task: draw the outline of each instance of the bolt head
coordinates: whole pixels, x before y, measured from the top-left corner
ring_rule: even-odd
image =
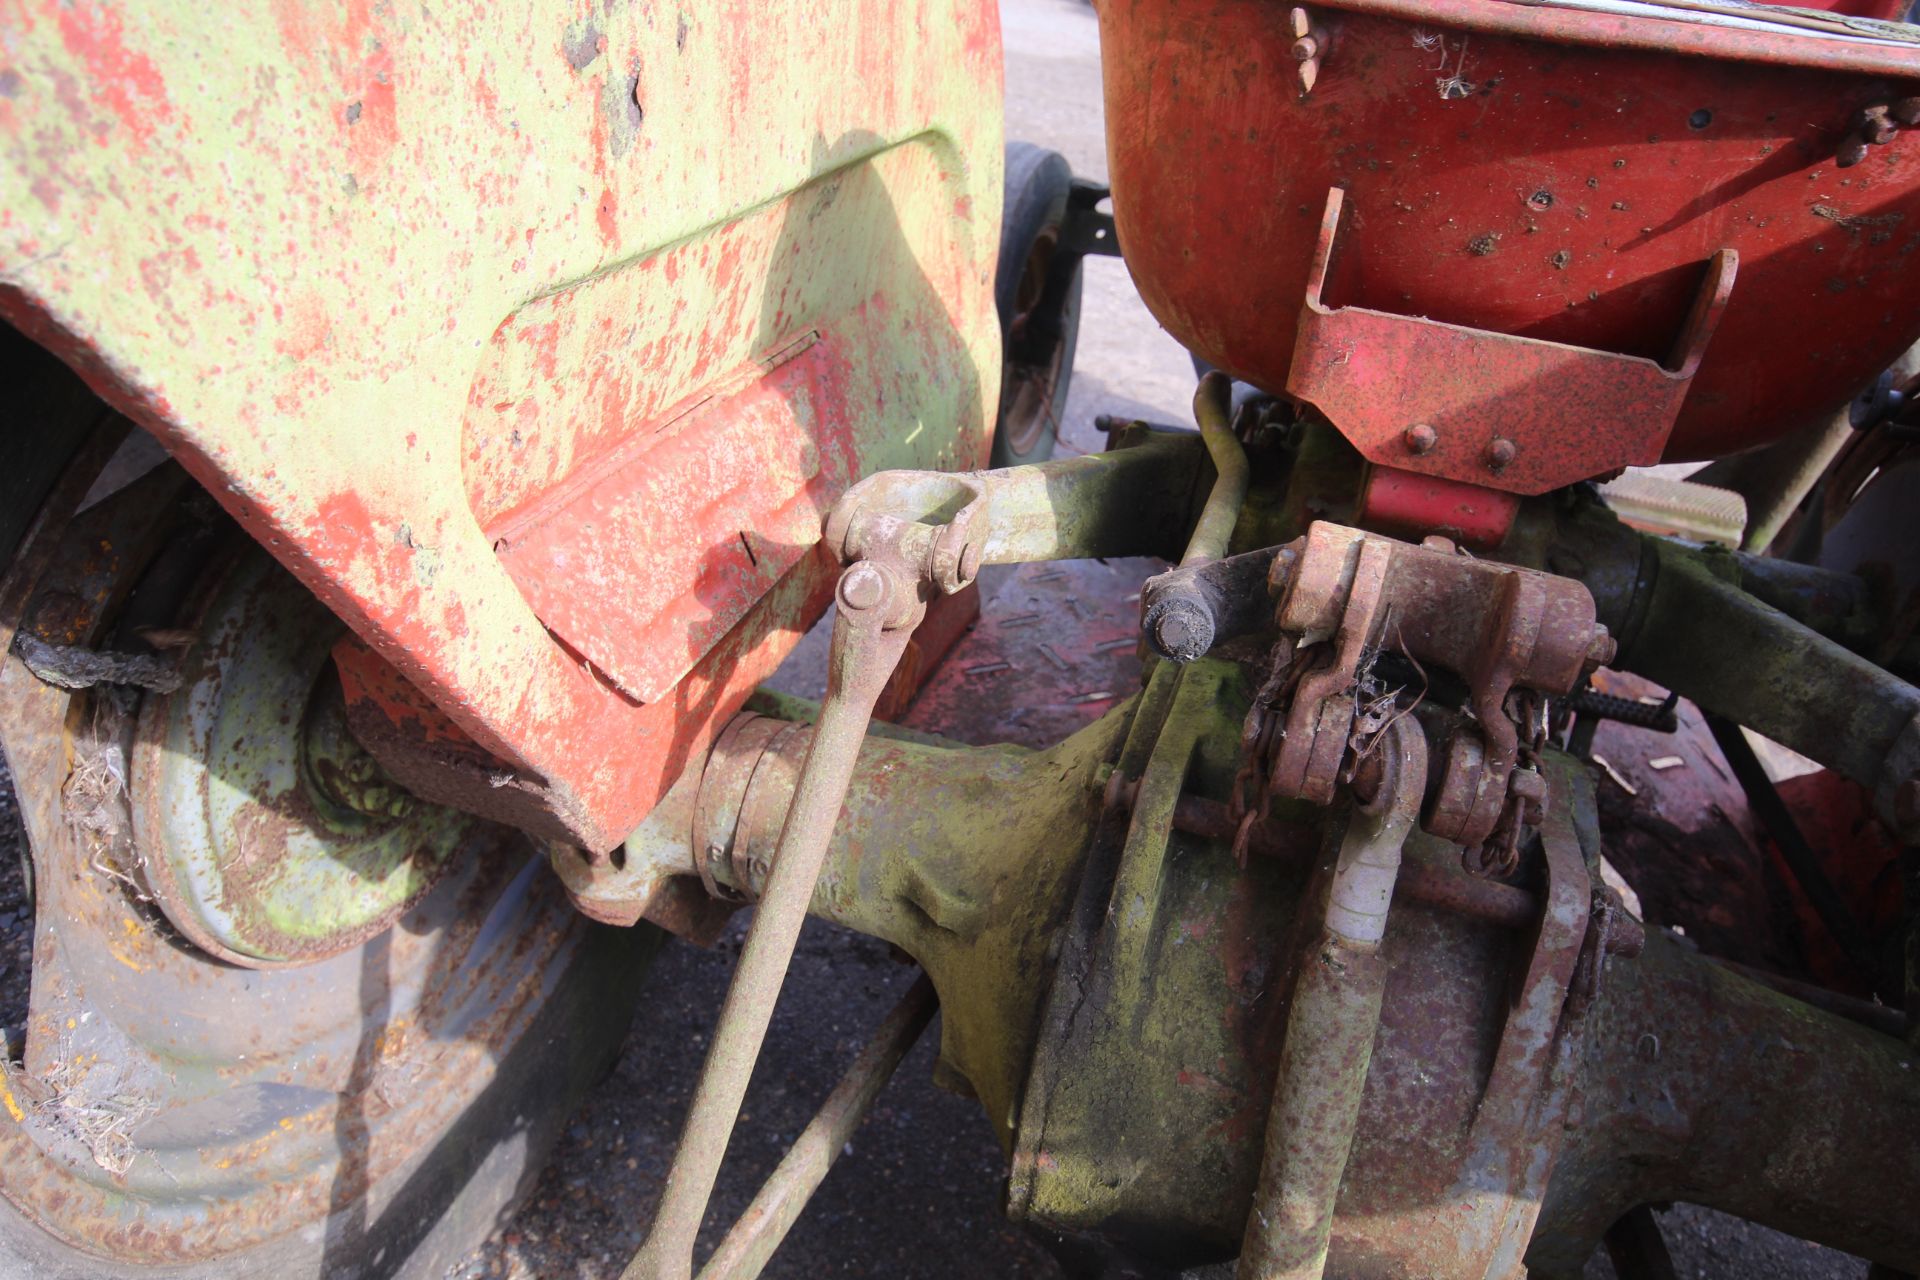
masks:
[[[1436,447],[1438,442],[1438,432],[1429,424],[1416,424],[1409,427],[1404,434],[1404,442],[1408,450],[1416,456],[1426,455]]]
[[[878,608],[885,600],[888,593],[888,585],[884,572],[871,563],[861,562],[848,569],[840,579],[838,594],[842,607],[863,612]]]
[[[1513,461],[1518,450],[1511,440],[1496,437],[1488,446],[1486,454],[1486,461],[1489,468],[1496,472],[1504,471]]]
[[[1205,610],[1188,600],[1176,598],[1158,602],[1150,610],[1145,620],[1146,628],[1156,650],[1163,656],[1180,663],[1191,662],[1204,655],[1212,646],[1215,634],[1214,620]]]
[[[1296,40],[1291,47],[1291,54],[1295,61],[1304,63],[1314,60],[1320,52],[1318,42],[1310,34]]]

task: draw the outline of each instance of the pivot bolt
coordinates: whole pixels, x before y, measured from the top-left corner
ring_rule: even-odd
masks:
[[[863,612],[878,608],[888,596],[888,585],[884,572],[871,563],[861,562],[849,568],[840,580],[839,595],[842,605],[849,609]]]
[[[1511,440],[1496,437],[1488,446],[1486,457],[1487,467],[1497,473],[1503,471],[1513,462],[1517,452],[1516,447]]]
[[[1155,650],[1163,656],[1181,664],[1196,661],[1212,648],[1216,632],[1215,622],[1210,612],[1197,602],[1179,595],[1154,602],[1143,623]]]
[[[1438,435],[1436,429],[1427,424],[1415,424],[1407,429],[1403,437],[1407,449],[1416,456],[1428,455],[1438,444]]]

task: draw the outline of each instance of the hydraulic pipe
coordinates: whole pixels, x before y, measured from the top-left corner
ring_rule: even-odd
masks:
[[[1215,468],[1217,476],[1179,564],[1185,567],[1224,557],[1249,486],[1250,468],[1244,449],[1230,425],[1231,379],[1215,369],[1201,379],[1193,400],[1195,419]]]

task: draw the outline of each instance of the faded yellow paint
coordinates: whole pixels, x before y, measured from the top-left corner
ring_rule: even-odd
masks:
[[[845,355],[848,375],[818,415],[863,437],[862,467],[976,460],[985,448],[998,395],[1000,340],[992,299],[1002,170],[997,13],[991,0],[790,0],[665,6],[408,2],[343,12],[333,5],[123,6],[108,30],[65,39],[58,0],[27,0],[10,30],[9,69],[21,88],[0,103],[0,310],[87,370],[108,398],[158,435],[306,583],[478,741],[551,783],[579,832],[619,841],[671,775],[662,732],[556,643],[500,563],[472,498],[511,489],[512,459],[474,459],[467,427],[499,402],[474,402],[494,334],[532,308],[601,280],[636,281],[623,323],[532,369],[522,441],[535,435],[550,494],[663,424],[595,387],[593,370],[637,371],[651,403],[690,403],[768,333],[806,319]],[[797,192],[866,173],[873,206],[859,218],[785,216]],[[794,257],[783,304],[769,262],[722,252],[729,229],[768,210],[779,227],[771,248]],[[671,250],[688,259],[694,283],[638,287]]]

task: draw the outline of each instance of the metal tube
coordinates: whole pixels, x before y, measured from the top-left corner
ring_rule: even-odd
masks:
[[[1214,465],[1217,477],[1180,562],[1182,568],[1224,557],[1249,485],[1250,469],[1246,454],[1230,426],[1231,381],[1223,372],[1211,371],[1201,379],[1193,400],[1195,418]]]
[[[1622,648],[1615,664],[1643,675],[1717,713],[1816,760],[1871,789],[1879,786],[1883,763],[1920,709],[1920,690],[1773,609],[1766,608],[1738,586],[1713,574],[1703,556],[1657,538],[1645,544],[1654,552],[1653,565],[1642,565],[1641,581],[1653,570],[1642,617],[1618,634]]]
[[[1245,1230],[1237,1273],[1239,1280],[1318,1280],[1324,1272],[1340,1182],[1348,1161],[1379,1021],[1388,967],[1379,950],[1404,842],[1417,817],[1426,777],[1426,742],[1417,720],[1402,716],[1389,730],[1380,748],[1388,752],[1386,778],[1372,804],[1355,806],[1337,859],[1323,924],[1296,978],[1268,1124],[1258,1186]]]
[[[700,1280],[754,1280],[771,1258],[905,1056],[927,1026],[938,1006],[931,979],[923,973],[898,1003],[783,1158],[742,1215],[700,1271]]]
[[[782,832],[769,878],[730,985],[648,1240],[623,1274],[623,1280],[690,1280],[695,1239],[805,917],[875,704],[913,629],[898,622],[904,588],[893,574],[863,561],[848,568],[840,579],[826,697]]]
[[[1901,1010],[1854,997],[1718,956],[1706,956],[1709,960],[1753,981],[1825,1012],[1869,1028],[1896,1039],[1903,1038],[1907,1020]]]

